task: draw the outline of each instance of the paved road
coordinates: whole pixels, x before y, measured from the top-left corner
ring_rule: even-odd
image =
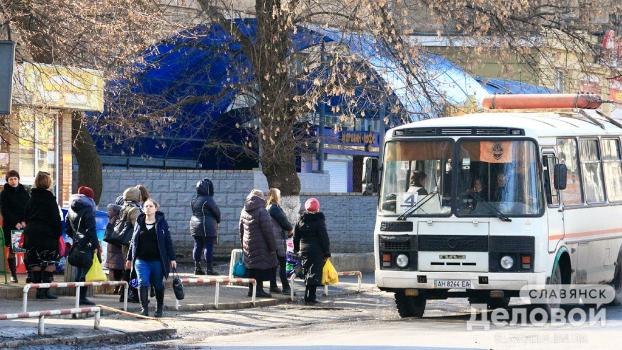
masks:
[[[394,350],[409,349],[485,349],[494,348],[591,349],[618,348],[622,331],[622,307],[607,307],[607,325],[560,326],[547,324],[543,326],[533,324],[521,327],[493,327],[489,330],[478,328],[467,330],[467,323],[470,317],[470,308],[465,299],[455,299],[447,301],[429,301],[424,319],[400,319],[394,307],[392,294],[374,291],[361,295],[328,300],[316,307],[309,307],[299,304],[290,304],[256,309],[202,312],[190,314],[181,314],[170,320],[169,325],[177,328],[180,339],[152,344],[131,346],[135,349],[319,349],[370,349],[385,348]]]

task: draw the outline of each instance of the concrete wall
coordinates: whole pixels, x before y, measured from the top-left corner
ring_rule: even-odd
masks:
[[[255,171],[219,171],[185,170],[135,169],[103,169],[103,190],[100,208],[105,208],[106,204],[111,202],[128,187],[141,183],[149,189],[153,197],[160,202],[162,211],[166,215],[178,254],[190,259],[193,241],[188,228],[188,224],[191,214],[190,203],[195,193],[196,181],[206,177],[213,181],[215,188],[215,200],[221,209],[222,217],[219,236],[219,244],[215,253],[220,256],[228,256],[230,250],[239,247],[238,222],[244,199],[250,190],[254,188],[266,190],[267,184],[262,185]],[[301,203],[312,195],[320,200],[321,210],[325,213],[333,252],[350,253],[373,252],[373,242],[372,238],[375,216],[377,198],[355,194],[310,193],[306,192],[301,194]]]

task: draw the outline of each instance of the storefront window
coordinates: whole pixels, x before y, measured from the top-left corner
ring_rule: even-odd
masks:
[[[54,184],[57,182],[56,175],[57,152],[56,151],[56,115],[47,111],[23,109],[20,110],[18,123],[19,127],[18,132],[18,151],[19,159],[16,163],[23,183],[30,185],[34,183],[34,177],[38,171],[47,171],[52,177]]]
[[[0,183],[4,179],[6,174],[9,170],[9,146],[7,142],[0,135]]]

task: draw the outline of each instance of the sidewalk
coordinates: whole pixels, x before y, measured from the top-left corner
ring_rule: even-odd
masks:
[[[173,317],[177,314],[189,311],[213,310],[215,285],[204,285],[202,286],[184,286],[185,299],[181,301],[179,312],[175,311],[175,298],[171,288],[166,288],[165,299],[165,316],[161,321],[138,319],[129,316],[116,314],[102,309],[101,330],[93,330],[93,317],[73,319],[69,316],[46,318],[46,335],[42,337],[37,335],[37,318],[8,321],[0,321],[0,348],[55,344],[68,345],[90,343],[106,340],[106,344],[115,343],[129,343],[144,342],[175,337],[176,331],[166,325],[167,316]],[[247,296],[248,286],[227,286],[221,285],[218,310],[251,308],[251,298]],[[71,308],[75,306],[75,290],[68,296],[61,296],[56,300],[38,300],[33,297],[28,298],[28,311]],[[339,285],[329,287],[329,298],[357,293],[357,281],[355,277],[341,277]],[[20,291],[18,299],[0,299],[0,313],[17,313],[22,312],[21,287],[12,287]],[[118,295],[98,294],[88,298],[97,304],[121,309],[123,304],[118,301]],[[290,302],[289,295],[273,294],[273,298],[257,298],[256,307],[267,306]],[[297,294],[295,303],[301,303],[304,288],[303,281],[295,280]],[[128,303],[128,312],[137,312],[140,308],[139,304]],[[156,301],[152,298],[150,304],[150,313],[152,316]],[[363,284],[362,292],[374,287],[370,284]],[[180,273],[180,277],[194,277],[189,273]],[[225,266],[219,266],[219,272],[225,273]],[[263,287],[267,289],[269,283],[265,282]],[[318,294],[322,295],[322,290],[318,288]]]

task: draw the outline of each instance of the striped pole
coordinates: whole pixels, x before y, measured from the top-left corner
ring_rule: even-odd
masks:
[[[360,271],[344,271],[342,272],[337,272],[338,276],[357,276],[358,286],[357,293],[360,293],[361,289],[362,279],[362,272]],[[327,296],[328,294],[328,285],[324,285],[324,295]]]
[[[82,307],[84,308],[61,309],[27,312],[8,314],[0,314],[0,320],[6,320],[30,318],[39,318],[38,331],[38,335],[45,335],[45,317],[52,316],[75,314],[91,313],[95,313],[94,329],[99,329],[100,325],[101,309],[98,307]]]
[[[28,284],[24,285],[23,290],[23,312],[27,312],[28,294],[29,289],[46,288],[76,288],[76,296],[75,307],[79,308],[80,291],[79,287],[88,286],[112,286],[121,285],[125,286],[124,291],[125,297],[124,306],[124,310],[127,311],[127,299],[128,283],[125,281],[104,281],[100,282],[69,282]]]
[[[216,286],[214,300],[214,304],[215,308],[218,308],[220,294],[219,289],[221,284],[236,285],[234,284],[245,285],[251,284],[253,286],[252,293],[252,297],[251,301],[254,307],[256,304],[256,297],[257,283],[255,279],[251,278],[241,278],[219,277],[208,277],[206,278],[182,278],[181,281],[182,285],[210,285],[215,284]],[[179,300],[176,300],[176,309],[179,310],[180,304]]]

